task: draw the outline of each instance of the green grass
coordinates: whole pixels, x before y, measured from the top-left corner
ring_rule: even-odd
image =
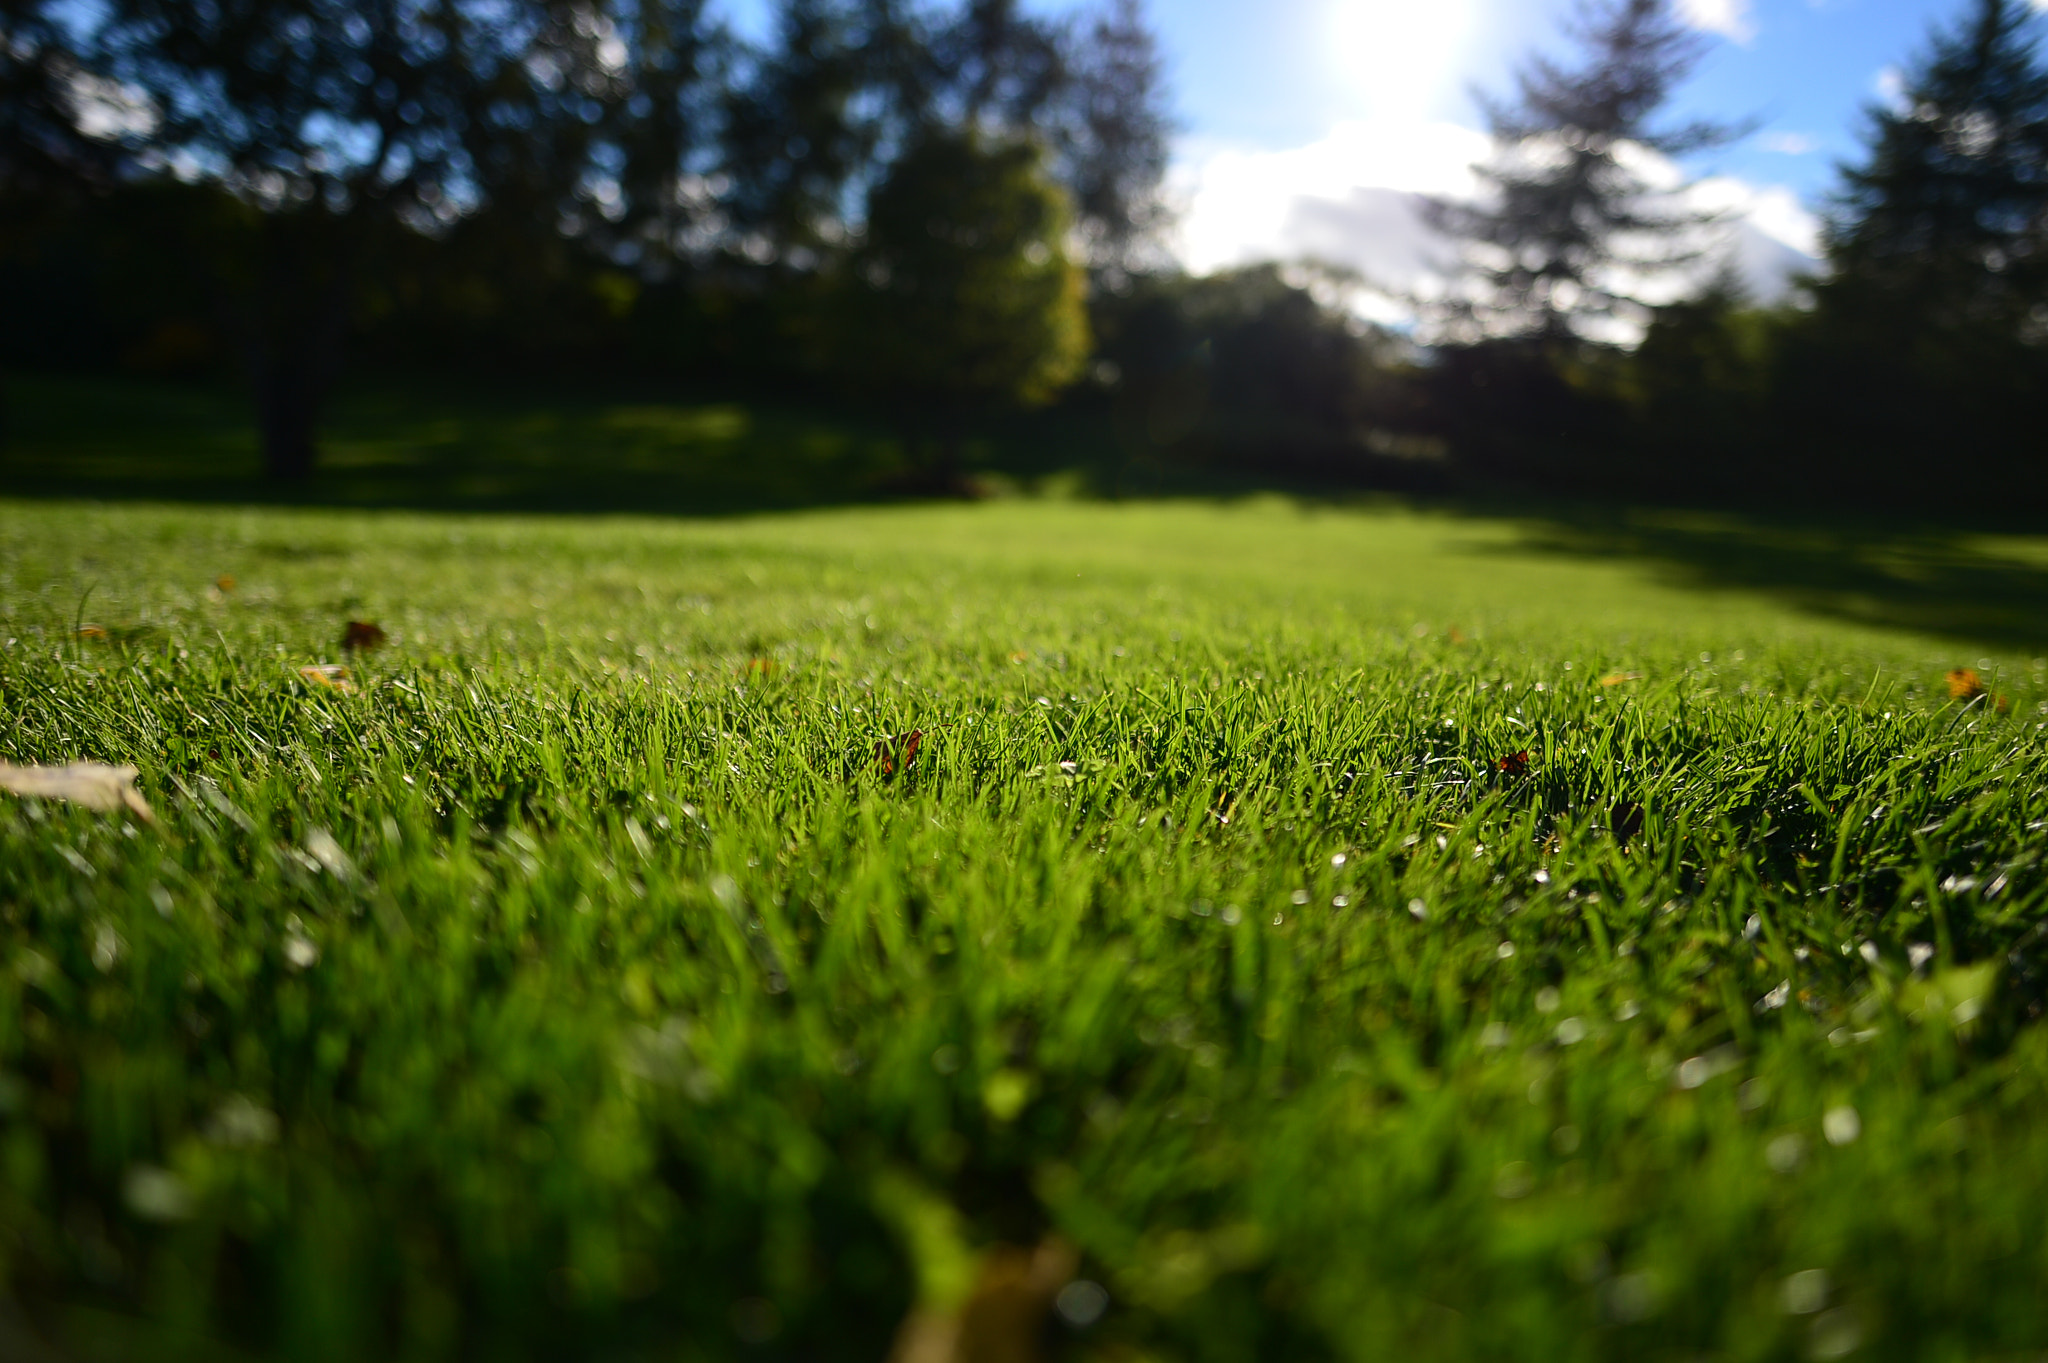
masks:
[[[134,762],[157,826],[47,803],[0,802],[0,1301],[0,1353],[36,1333],[76,1359],[882,1359],[908,1310],[955,1308],[994,1248],[1064,1240],[1111,1305],[1086,1329],[1045,1316],[1043,1356],[1089,1360],[2023,1358],[2048,1347],[2048,1038],[2043,1007],[2044,662],[1793,609],[1759,593],[1673,587],[1637,558],[1557,553],[1509,522],[1267,503],[1111,507],[1015,501],[963,508],[838,511],[714,523],[13,504],[0,507],[0,757]],[[334,661],[344,619],[380,621],[392,645],[352,661],[356,695],[308,684],[298,667]],[[1973,665],[2011,708],[1951,702],[1943,673]],[[875,745],[916,729],[916,762],[885,777]],[[2039,544],[1999,544],[2017,574]]]

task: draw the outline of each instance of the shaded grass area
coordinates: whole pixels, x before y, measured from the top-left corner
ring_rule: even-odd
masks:
[[[682,401],[661,394],[552,393],[541,399],[516,388],[438,392],[431,400],[394,386],[349,389],[334,401],[323,427],[319,473],[305,485],[280,484],[264,479],[248,399],[235,391],[37,375],[9,382],[8,445],[0,455],[0,478],[14,495],[109,497],[124,500],[548,512],[628,511],[711,514],[874,499],[909,467],[902,445],[886,428],[774,403]]]
[[[1632,562],[1529,551],[1524,524],[1261,501],[1233,506],[1030,504],[848,510],[711,522],[11,504],[0,510],[0,755],[135,761],[156,826],[31,801],[0,804],[0,1293],[70,1357],[879,1359],[908,1317],[986,1316],[1008,1248],[1068,1246],[1067,1277],[1107,1289],[1099,1319],[1030,1296],[1006,1327],[1027,1358],[1994,1358],[2048,1347],[2048,1038],[2041,1021],[2048,665],[2022,655],[1802,616],[1752,593],[1677,591]],[[1952,702],[1943,674],[1980,651],[1990,697]],[[343,659],[343,619],[380,621],[390,647]],[[349,666],[349,694],[301,675],[314,662]]]
[[[333,406],[320,475],[307,485],[282,485],[262,479],[247,399],[236,391],[30,374],[8,381],[7,443],[0,447],[0,489],[14,496],[245,505],[513,512],[716,515],[893,501],[916,483],[914,462],[899,433],[880,417],[793,403],[772,393],[724,401],[660,392],[413,391],[391,384],[350,389]],[[1698,590],[1759,592],[1808,614],[2038,652],[2048,648],[2048,557],[2036,539],[1974,527],[1880,519],[1769,516],[1473,497],[1399,499],[1492,527],[1509,520],[1525,527],[1511,551],[1659,565],[1666,581]],[[1116,428],[1103,413],[1053,412],[989,421],[968,451],[988,492],[1073,498],[1246,497],[1279,490],[1316,506],[1370,505],[1368,493],[1193,466]]]

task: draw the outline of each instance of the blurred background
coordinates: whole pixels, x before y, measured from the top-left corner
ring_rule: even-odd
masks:
[[[0,0],[0,487],[14,494],[704,511],[1037,489],[1124,496],[1266,487],[1830,514],[1853,510],[2023,529],[2047,510],[2048,70],[2027,0],[1438,0],[1151,0]]]

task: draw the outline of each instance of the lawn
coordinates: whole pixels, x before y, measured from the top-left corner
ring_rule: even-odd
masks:
[[[1267,500],[1110,505],[1018,499],[961,507],[826,510],[718,520],[0,503],[0,758],[132,762],[156,821],[0,796],[0,1303],[0,1354],[95,1359],[978,1360],[2023,1359],[2048,1349],[2048,897],[2040,542],[1983,540],[1953,551],[1998,571],[2004,623],[1930,607],[1924,556],[1885,570],[1916,611],[1857,587],[1717,574],[1657,546],[1721,533],[1678,521],[1631,547],[1506,518]],[[344,655],[346,621],[377,622],[384,646]]]

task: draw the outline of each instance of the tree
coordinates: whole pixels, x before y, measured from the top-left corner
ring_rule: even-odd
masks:
[[[1167,214],[1160,190],[1167,163],[1171,121],[1166,111],[1162,60],[1138,0],[1114,0],[1110,7],[1097,15],[1070,62],[1073,78],[1073,124],[1066,137],[1065,160],[1091,263],[1123,274],[1148,264]]]
[[[1736,130],[1710,122],[1660,127],[1655,118],[1703,54],[1701,39],[1674,14],[1672,0],[1583,0],[1565,30],[1584,52],[1581,63],[1567,68],[1539,55],[1519,72],[1513,103],[1488,102],[1486,111],[1497,154],[1476,169],[1485,191],[1477,204],[1438,199],[1427,206],[1432,225],[1463,243],[1463,274],[1450,294],[1433,308],[1438,329],[1453,340],[1528,337],[1551,345],[1605,338],[1617,322],[1639,322],[1648,310],[1632,293],[1639,278],[1696,260],[1710,216],[1683,208],[1674,191],[1655,185],[1645,164],[1654,156],[1677,158],[1725,143]]]
[[[845,279],[846,301],[840,359],[845,371],[891,402],[912,434],[937,444],[937,458],[926,470],[930,483],[943,491],[959,485],[961,427],[970,409],[1042,405],[1078,376],[1089,352],[1084,274],[1065,252],[1072,210],[1065,192],[1045,173],[1043,154],[1031,143],[993,140],[970,128],[927,131],[903,153],[869,197],[864,235]]]
[[[2029,315],[2048,295],[2048,72],[2038,58],[2038,26],[2032,8],[2018,0],[1975,0],[1968,20],[1934,37],[1930,50],[1908,77],[1898,108],[1876,107],[1869,112],[1868,155],[1862,164],[1846,168],[1825,241],[1833,276],[1820,290],[1824,307],[1854,310],[1862,323],[1887,313],[1893,323],[1945,333],[1985,328],[2009,338],[2043,320]]]
[[[355,293],[383,241],[394,231],[435,234],[487,207],[624,250],[623,228],[669,215],[688,129],[677,116],[679,35],[698,30],[701,0],[645,0],[629,7],[590,0],[509,0],[486,6],[455,0],[110,0],[79,12],[97,21],[80,49],[88,77],[146,109],[118,133],[134,167],[217,182],[247,206],[252,220],[247,240],[212,254],[220,310],[244,351],[255,387],[265,467],[276,477],[303,478],[313,470],[316,413],[338,372]],[[628,150],[668,168],[635,177]]]

